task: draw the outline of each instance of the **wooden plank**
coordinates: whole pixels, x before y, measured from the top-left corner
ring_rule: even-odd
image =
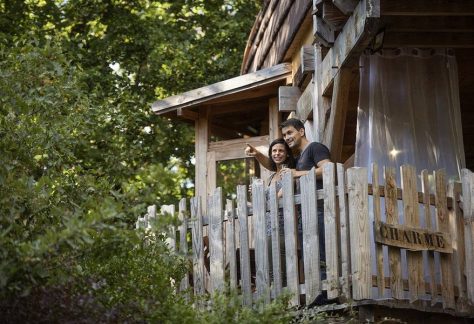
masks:
[[[335,38],[335,33],[332,26],[329,25],[324,21],[322,17],[319,17],[315,15],[313,15],[313,32],[317,42],[319,42],[323,45],[327,47],[331,47],[333,45]]]
[[[410,1],[388,0],[381,1],[381,14],[385,16],[393,15],[398,16],[435,16],[439,15],[444,16],[452,16],[456,15],[463,16],[474,16],[474,3],[470,0],[459,0],[455,1],[437,0],[424,0]]]
[[[442,232],[449,233],[449,221],[447,212],[446,193],[446,174],[444,170],[439,170],[434,172],[436,193],[435,197],[436,205],[437,218],[438,230]],[[441,265],[441,293],[443,300],[443,307],[455,309],[454,296],[453,274],[451,269],[452,263],[452,258],[451,254],[440,253]]]
[[[339,9],[344,15],[348,15],[352,14],[352,13],[356,7],[359,1],[357,0],[332,0],[333,3],[335,7]]]
[[[470,303],[474,305],[474,271],[471,270],[474,269],[474,175],[469,169],[462,169],[461,173],[462,179],[463,214],[464,218],[465,251],[466,264],[464,270],[464,275],[466,276],[467,286],[467,296]]]
[[[352,80],[352,71],[348,69],[341,69],[335,79],[329,119],[327,125],[325,125],[323,143],[330,149],[331,155],[331,159],[334,161],[340,161],[341,159],[342,150],[346,117],[347,112],[349,108],[349,100],[350,84]]]
[[[320,254],[318,220],[316,190],[316,176],[312,169],[308,174],[300,178],[301,194],[301,205],[302,219],[303,241],[304,270],[305,284],[306,305],[310,305],[321,292],[322,287],[320,269]]]
[[[474,32],[474,25],[472,22],[472,17],[466,16],[419,16],[414,19],[412,16],[383,16],[383,22],[386,27],[386,32],[429,32],[433,33],[450,32]]]
[[[394,168],[385,168],[384,172],[385,178],[385,186],[386,190],[385,195],[385,205],[386,219],[387,223],[396,225],[399,223],[398,218],[397,184],[396,181]],[[388,254],[390,274],[390,285],[392,298],[397,299],[404,299],[403,288],[403,281],[401,269],[401,256],[399,248],[388,247]]]
[[[349,277],[351,266],[350,256],[349,235],[349,223],[347,205],[347,196],[345,192],[346,185],[345,176],[345,169],[343,164],[337,163],[337,178],[338,188],[337,186],[338,199],[340,228],[341,260],[341,283],[342,295],[347,299],[352,299],[351,292],[349,288]]]
[[[215,189],[212,195],[208,197],[209,227],[209,240],[210,262],[210,292],[212,293],[224,290],[224,251],[223,228],[223,213],[222,190],[220,187]]]
[[[281,122],[281,115],[278,110],[278,98],[272,98],[270,99],[269,100],[269,133],[268,137],[267,144],[276,139],[282,137],[281,135],[281,131],[279,127],[279,126]]]
[[[383,43],[385,47],[407,47],[430,48],[444,48],[448,47],[453,48],[474,48],[474,33],[470,32],[447,32],[437,33],[429,31],[430,32],[388,32],[385,34]]]
[[[339,293],[339,277],[338,262],[339,258],[338,253],[339,249],[337,233],[337,226],[338,222],[336,210],[335,169],[334,163],[325,163],[323,167],[323,187],[325,192],[324,207],[324,226],[325,230],[326,262],[327,284],[327,294],[330,299],[338,297]]]
[[[295,305],[300,305],[299,295],[298,262],[297,251],[297,220],[295,211],[294,198],[293,177],[291,173],[285,173],[282,180],[283,194],[283,205],[285,237],[286,266],[287,276],[287,286],[288,290],[291,295],[290,304]]]
[[[151,228],[156,225],[154,223],[156,220],[156,205],[152,205],[147,207],[147,215],[144,215],[147,217],[145,217],[147,221],[146,228]]]
[[[330,105],[330,99],[322,95],[322,91],[323,89],[321,83],[323,70],[322,63],[322,49],[320,44],[314,44],[315,56],[315,71],[314,94],[313,117],[315,130],[314,131],[314,136],[313,141],[320,142],[322,141],[325,122],[325,114],[327,110]]]
[[[192,111],[188,109],[178,108],[177,111],[177,116],[181,117],[182,118],[194,121],[198,120],[199,116],[200,115],[196,112]]]
[[[424,213],[425,225],[428,230],[433,230],[434,228],[431,217],[430,196],[430,188],[428,171],[426,169],[421,171],[421,183],[422,187],[423,199]],[[432,305],[436,304],[437,294],[438,294],[437,289],[435,277],[435,269],[434,252],[427,251],[428,274],[430,286],[431,300]]]
[[[329,0],[325,0],[323,3],[322,11],[323,9],[322,17],[333,29],[337,31],[340,30],[345,23],[347,19],[347,16],[342,13],[336,6],[334,6],[333,2]]]
[[[375,227],[382,221],[381,214],[380,194],[379,189],[379,169],[377,164],[373,162],[372,167],[372,174],[373,196],[373,211],[374,215]],[[378,294],[378,298],[384,298],[384,277],[383,248],[381,244],[376,243],[375,249],[376,257],[377,280]]]
[[[348,194],[350,229],[351,257],[353,297],[356,300],[371,298],[372,276],[371,270],[372,264],[372,260],[370,242],[370,230],[368,212],[368,177],[366,168],[350,168],[347,172]]]
[[[290,63],[282,63],[268,68],[229,79],[173,96],[157,101],[152,104],[152,111],[158,114],[163,114],[181,108],[185,108],[202,104],[210,100],[237,93],[247,90],[254,89],[280,80],[284,80],[291,75],[292,68]]]
[[[217,185],[217,168],[216,153],[212,151],[211,151],[207,153],[207,171],[206,169],[207,175],[207,195],[211,195],[212,193],[215,189]]]
[[[300,69],[302,74],[305,75],[305,74],[314,72],[314,66],[315,68],[314,59],[315,59],[314,54],[314,49],[312,45],[305,45],[301,47],[300,54],[300,58],[301,62]]]
[[[281,252],[282,247],[280,243],[280,225],[279,214],[278,201],[275,182],[269,186],[269,206],[271,226],[271,235],[272,257],[273,281],[273,290],[275,299],[281,294],[282,290],[283,277],[282,274],[282,263],[286,260],[282,260],[280,250]]]
[[[205,293],[204,282],[205,265],[204,260],[203,235],[202,225],[201,197],[192,197],[190,203],[191,215],[192,223],[192,239],[193,261],[193,277],[194,295],[201,295]]]
[[[401,181],[403,205],[405,220],[405,224],[410,227],[420,227],[418,199],[417,190],[416,171],[414,167],[409,165],[404,165],[400,167],[401,177]],[[410,301],[411,303],[420,298],[424,293],[423,263],[422,254],[421,252],[416,252],[407,250],[406,255],[407,255],[408,271],[409,293]]]
[[[255,220],[255,250],[256,272],[256,298],[266,303],[270,303],[269,257],[266,230],[266,224],[265,215],[266,211],[264,181],[260,179],[255,179],[252,184],[252,197],[253,217]]]
[[[342,30],[338,36],[333,46],[324,58],[322,65],[322,71],[321,84],[322,94],[326,95],[329,87],[333,82],[334,77],[338,73],[340,68],[357,66],[359,57],[362,52],[370,42],[372,38],[378,30],[378,25],[380,14],[380,0],[361,0],[354,11],[345,24]]]
[[[215,153],[215,161],[221,161],[242,158],[247,158],[244,151],[247,143],[248,143],[255,147],[259,150],[267,154],[268,148],[269,138],[268,134],[263,136],[259,136],[242,138],[230,140],[226,140],[214,142],[209,143],[208,153]]]
[[[171,251],[176,252],[177,247],[176,242],[176,231],[175,226],[170,226],[168,229],[166,242],[168,245]],[[169,217],[174,217],[175,215],[175,206],[173,205],[165,205],[161,206],[161,214],[165,214],[171,216]]]
[[[187,214],[188,214],[186,205],[187,201],[186,198],[182,198],[179,203],[179,209],[178,216],[181,223],[179,227],[180,237],[180,253],[186,258],[188,254],[187,234],[188,224],[188,218]],[[180,286],[180,291],[186,291],[189,287],[189,275],[190,274],[186,273],[181,281]]]
[[[247,196],[247,186],[243,185],[239,185],[237,188],[237,213],[240,226],[240,255],[241,277],[241,287],[243,298],[243,304],[247,306],[252,305],[252,299],[250,263],[249,242],[248,217]]]
[[[207,192],[207,154],[209,139],[208,116],[208,110],[205,106],[199,109],[199,118],[195,124],[195,197],[201,196],[205,199]],[[203,212],[206,213],[207,204],[204,204],[203,208]]]
[[[226,245],[225,243],[227,261],[226,259],[225,264],[229,264],[229,269],[230,289],[237,289],[237,268],[236,255],[235,232],[235,216],[234,205],[233,200],[226,199],[226,215],[227,219],[226,226]]]
[[[312,111],[313,109],[314,86],[313,82],[311,81],[307,86],[303,92],[303,93],[299,99],[298,98],[296,109],[296,117],[304,122],[308,119],[308,117]]]
[[[279,112],[283,112],[294,111],[296,110],[297,102],[301,95],[301,91],[298,87],[290,86],[280,86],[278,92],[278,108]]]

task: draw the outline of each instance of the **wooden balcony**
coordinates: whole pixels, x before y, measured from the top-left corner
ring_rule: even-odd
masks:
[[[170,229],[170,247],[179,253],[188,255],[192,261],[192,276],[185,276],[179,288],[198,294],[212,293],[223,290],[226,284],[240,292],[246,306],[258,300],[269,302],[285,290],[290,292],[292,305],[311,304],[322,291],[326,291],[328,298],[337,298],[339,302],[354,305],[381,305],[471,317],[474,313],[474,173],[464,168],[461,182],[448,181],[443,169],[430,173],[425,170],[418,174],[412,166],[402,166],[399,171],[401,183],[397,183],[396,169],[383,167],[384,183],[374,176],[369,184],[367,168],[351,168],[347,170],[340,164],[327,163],[323,175],[323,189],[317,190],[315,177],[313,172],[299,179],[299,191],[295,192],[294,178],[289,174],[283,178],[283,197],[278,200],[275,188],[270,186],[267,201],[264,182],[259,179],[253,181],[251,195],[245,185],[236,187],[236,202],[232,200],[223,201],[221,187],[204,201],[201,197],[191,197],[189,207],[185,198],[181,200],[177,211],[182,223],[179,228]],[[320,274],[317,210],[322,203],[324,210],[324,223],[327,279],[321,281]],[[152,219],[159,216],[155,206],[150,206],[148,214],[137,221],[137,227],[148,227]],[[284,212],[284,234],[279,234],[278,209]],[[161,213],[175,213],[175,205],[161,206]],[[377,175],[381,169],[373,165],[370,174]],[[267,232],[266,217],[271,220],[271,234]],[[302,235],[298,235],[298,217],[301,217]],[[207,203],[206,214],[202,212],[203,203]],[[285,253],[281,253],[281,244],[285,245]],[[417,183],[421,183],[421,191],[417,191]]]

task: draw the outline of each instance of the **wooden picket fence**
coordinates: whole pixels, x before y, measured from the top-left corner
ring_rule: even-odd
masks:
[[[178,229],[170,229],[169,246],[177,252],[189,256],[192,261],[192,270],[181,282],[180,289],[199,295],[223,290],[226,284],[242,293],[244,305],[250,305],[257,300],[268,302],[286,290],[292,294],[291,304],[310,304],[324,289],[329,297],[353,301],[395,301],[399,304],[421,305],[424,310],[434,307],[450,310],[457,314],[474,314],[474,174],[466,169],[462,170],[462,182],[448,182],[443,169],[430,174],[424,169],[418,176],[413,166],[405,165],[400,168],[400,187],[394,167],[379,169],[377,165],[371,166],[372,182],[368,183],[368,168],[351,168],[345,171],[342,164],[326,163],[323,172],[323,189],[317,189],[314,171],[299,179],[300,192],[295,192],[294,180],[290,173],[283,177],[283,197],[278,199],[275,187],[271,185],[267,201],[263,180],[253,180],[251,195],[246,186],[237,186],[236,203],[232,200],[223,201],[222,190],[218,188],[203,202],[200,197],[190,198],[189,210],[185,197],[179,202],[178,215],[182,222]],[[327,278],[321,281],[320,272],[317,209],[321,203],[324,207],[324,224]],[[137,227],[147,227],[149,217],[157,217],[156,207],[150,206],[147,215],[137,221]],[[405,241],[400,245],[380,241],[380,237],[390,232],[397,238],[404,236]],[[284,241],[280,240],[278,209],[284,210]],[[302,231],[302,244],[298,245],[298,213],[301,213]],[[161,213],[175,213],[175,205],[161,206]],[[266,216],[271,219],[271,236],[267,235]],[[384,183],[379,183],[379,171],[383,171]],[[431,243],[423,248],[409,242],[420,243]],[[286,248],[283,257],[280,251],[282,242]],[[436,237],[438,242],[421,239]],[[417,181],[421,182],[421,192],[417,190]],[[282,263],[287,269],[282,273]],[[287,283],[283,287],[284,275]],[[298,246],[303,248],[298,254]]]

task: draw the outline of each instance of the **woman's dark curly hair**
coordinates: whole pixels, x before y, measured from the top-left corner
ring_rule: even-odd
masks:
[[[295,168],[296,164],[296,162],[294,158],[291,150],[287,143],[281,138],[275,139],[277,140],[272,141],[269,147],[268,155],[270,160],[271,170],[272,171],[276,171],[277,169],[276,163],[273,161],[271,153],[272,151],[273,146],[277,144],[283,144],[285,148],[286,152],[288,156],[284,162],[290,168]]]

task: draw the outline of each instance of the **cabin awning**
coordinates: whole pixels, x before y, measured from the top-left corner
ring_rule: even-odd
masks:
[[[159,115],[175,111],[179,109],[195,107],[204,104],[211,104],[236,100],[243,100],[255,98],[262,96],[268,95],[268,91],[274,92],[277,87],[286,79],[291,76],[292,68],[290,63],[284,63],[275,66],[229,79],[196,89],[189,91],[154,102],[152,105],[153,112]]]

